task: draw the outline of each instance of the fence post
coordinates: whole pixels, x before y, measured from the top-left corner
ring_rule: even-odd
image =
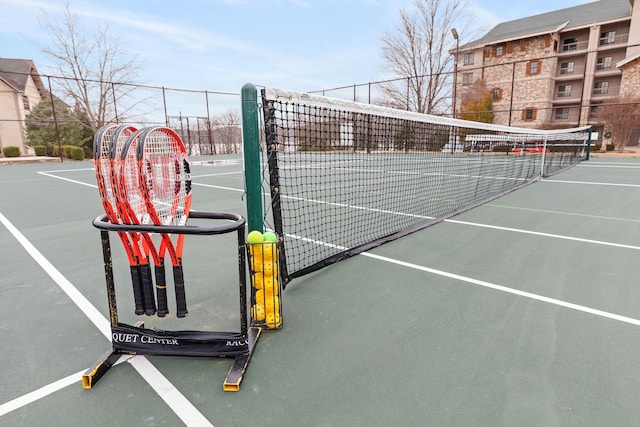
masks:
[[[167,106],[166,102],[165,89],[163,85],[162,88],[162,93],[164,110],[165,120],[165,124],[168,128],[169,126],[169,119],[167,111]]]
[[[116,97],[115,90],[114,86],[116,85],[112,82],[111,81],[112,99],[113,97],[114,108],[115,120],[116,124],[119,124],[119,120],[118,115]]]
[[[52,91],[51,82],[51,77],[47,76],[52,109],[52,116],[53,116],[55,132],[59,150],[60,161],[63,162],[63,155],[59,131],[57,119],[55,108],[55,104]]]

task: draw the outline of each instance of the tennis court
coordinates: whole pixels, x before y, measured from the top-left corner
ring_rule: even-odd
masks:
[[[425,229],[313,273],[294,279],[283,294],[284,329],[262,333],[239,393],[227,393],[221,388],[232,359],[139,356],[122,358],[90,391],[81,388],[81,374],[109,348],[109,316],[99,232],[91,221],[102,212],[91,161],[0,166],[0,266],[0,322],[1,352],[0,425],[248,426],[508,425],[635,425],[640,415],[636,394],[640,386],[640,289],[637,285],[640,249],[640,159],[592,157],[589,161]],[[235,235],[188,236],[185,245],[184,266],[189,316],[184,319],[135,316],[126,257],[115,237],[112,246],[118,309],[122,322],[144,321],[147,327],[214,330],[238,329],[239,321]],[[193,210],[246,213],[240,157],[192,158]]]

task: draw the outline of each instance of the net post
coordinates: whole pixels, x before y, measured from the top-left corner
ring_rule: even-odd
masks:
[[[545,176],[545,169],[547,157],[546,154],[548,143],[548,137],[546,134],[544,137],[541,156],[541,158],[540,179],[543,179]]]
[[[246,194],[247,200],[247,224],[250,231],[257,230],[263,233],[263,220],[260,171],[260,146],[258,112],[257,91],[256,87],[252,83],[248,83],[243,86],[241,91],[242,109],[243,148],[244,162],[244,167]]]
[[[588,161],[590,160],[590,150],[592,138],[592,127],[590,127],[588,133],[588,137],[586,155],[585,160]]]

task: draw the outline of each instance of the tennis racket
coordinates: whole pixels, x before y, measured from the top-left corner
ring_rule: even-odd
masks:
[[[123,132],[119,134],[114,134],[111,141],[110,158],[112,162],[112,185],[116,190],[117,208],[123,223],[136,225],[141,224],[145,214],[144,201],[137,182],[137,176],[130,176],[137,173],[135,161],[135,147],[140,135],[144,131],[131,128],[131,132]],[[146,233],[130,232],[135,247],[141,258],[144,257],[145,263],[140,266],[141,278],[142,296],[145,314],[150,316],[157,312],[156,307],[150,266],[146,254],[150,253],[157,263],[157,255],[152,241]],[[135,178],[136,185],[130,185]],[[131,151],[128,150],[133,147]]]
[[[151,222],[156,225],[186,225],[191,205],[191,182],[190,167],[184,143],[176,132],[166,127],[156,127],[145,130],[141,135],[136,148],[140,182],[139,183],[146,205],[146,210]],[[177,316],[184,317],[188,314],[185,291],[182,258],[184,243],[184,234],[178,234],[174,244],[169,234],[162,233],[159,254],[162,259],[167,251],[172,263],[176,298]]]
[[[114,189],[111,178],[112,174],[111,162],[109,155],[111,139],[118,126],[116,125],[106,125],[97,131],[94,138],[94,165],[100,197],[102,202],[103,208],[109,221],[114,224],[121,223],[116,207],[117,203]],[[130,238],[129,234],[125,232],[117,232],[118,236],[123,244],[130,266],[134,296],[135,314],[140,315],[144,313],[144,306],[142,292],[142,288],[140,266],[142,260],[135,249],[135,245]]]

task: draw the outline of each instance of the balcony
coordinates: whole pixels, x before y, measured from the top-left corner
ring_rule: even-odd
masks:
[[[588,40],[579,40],[576,38],[570,38],[563,40],[559,47],[558,52],[558,56],[562,57],[567,56],[578,55],[582,55],[586,53],[588,49]]]
[[[616,76],[620,76],[622,75],[622,71],[613,66],[614,67],[607,68],[603,68],[599,69],[597,66],[594,75],[596,77],[605,77]]]
[[[560,62],[558,66],[556,74],[556,80],[571,80],[582,79],[584,72],[585,68],[583,63],[572,63]]]
[[[613,30],[610,35],[606,31],[603,35],[599,40],[598,51],[620,48],[625,48],[629,38],[629,34],[617,34]]]
[[[596,81],[592,90],[592,99],[599,99],[613,97],[617,96],[619,94],[620,86],[620,79],[611,79],[613,80]]]

